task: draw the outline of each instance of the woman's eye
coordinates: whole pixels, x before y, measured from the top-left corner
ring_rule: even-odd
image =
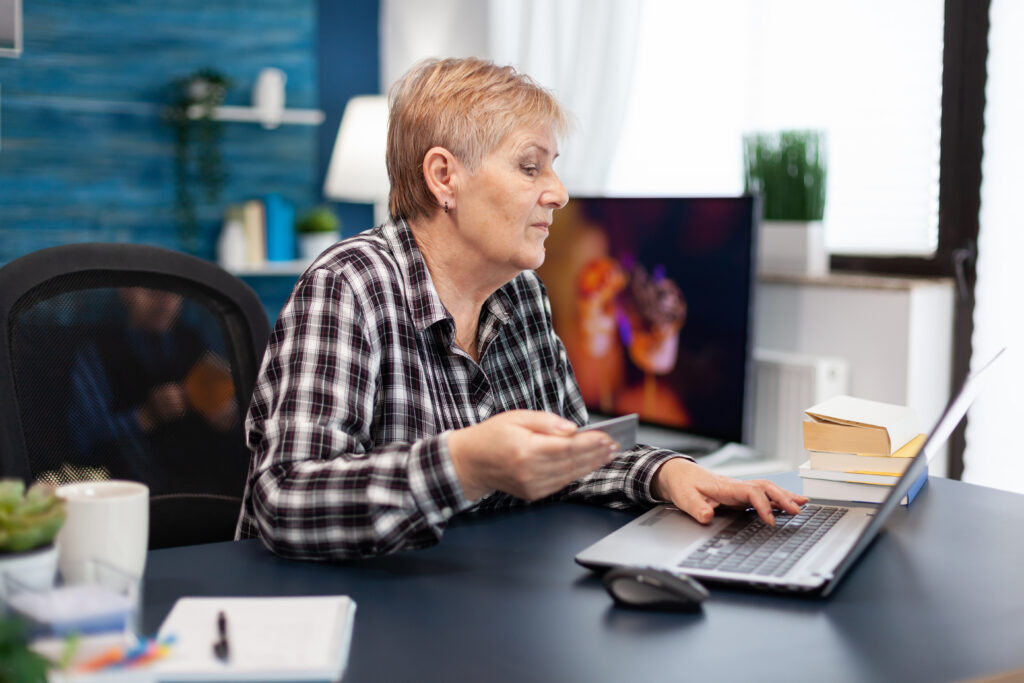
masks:
[[[521,168],[523,172],[532,177],[538,175],[538,170],[537,166],[533,165],[522,165]]]

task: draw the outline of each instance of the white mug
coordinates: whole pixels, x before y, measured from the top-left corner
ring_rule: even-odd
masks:
[[[56,494],[66,502],[66,519],[56,539],[58,550],[58,565],[64,581],[68,583],[94,582],[93,562],[98,561],[140,578],[144,572],[148,542],[149,516],[149,488],[140,482],[117,480],[102,480],[73,483],[58,487]]]

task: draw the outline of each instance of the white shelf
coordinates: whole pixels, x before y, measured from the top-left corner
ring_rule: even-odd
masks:
[[[147,116],[159,115],[167,110],[166,105],[146,102],[97,100],[69,97],[27,95],[23,97],[19,95],[19,104],[76,111]],[[273,120],[263,111],[255,107],[243,106],[222,106],[214,109],[213,118],[218,121],[260,123],[268,128],[274,128],[281,124],[302,125],[321,125],[326,117],[320,109],[286,109],[282,111],[278,121]],[[193,119],[201,118],[202,110],[197,104],[188,109],[188,116]]]
[[[306,125],[320,125],[324,120],[325,116],[322,111],[314,109],[284,109],[277,118],[262,110],[254,107],[226,105],[214,108],[212,118],[219,121],[259,123],[265,128],[271,129],[283,124]],[[198,105],[194,105],[188,109],[189,118],[196,119],[202,117],[202,110]]]

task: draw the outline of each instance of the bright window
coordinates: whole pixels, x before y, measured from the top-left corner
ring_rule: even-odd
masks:
[[[943,4],[942,0],[726,0],[719,2],[668,0],[644,1],[635,73],[625,125],[606,184],[608,195],[733,194],[743,191],[741,137],[747,131],[798,128],[824,128],[829,138],[829,173],[825,222],[827,246],[832,253],[929,255],[937,244]]]
[[[1021,87],[1021,66],[1024,62],[1024,47],[1019,39],[1024,28],[1024,5],[1018,0],[992,0],[990,11],[989,53],[988,57],[980,222],[971,370],[975,370],[1003,346],[1009,348],[968,415],[963,481],[1024,493],[1024,460],[1019,455],[1019,425],[1024,406],[1021,386],[1024,381],[1024,317],[1020,312],[1020,293],[1024,288],[1024,272],[1019,265],[1024,246],[1024,226],[1019,205],[1019,193],[1024,177],[1019,157],[1024,145],[1024,91]]]

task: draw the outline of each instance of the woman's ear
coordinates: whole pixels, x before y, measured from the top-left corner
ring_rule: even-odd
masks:
[[[457,167],[457,162],[453,154],[445,148],[437,146],[428,150],[424,157],[422,168],[427,187],[436,200],[439,207],[455,208],[455,178],[458,172]]]

